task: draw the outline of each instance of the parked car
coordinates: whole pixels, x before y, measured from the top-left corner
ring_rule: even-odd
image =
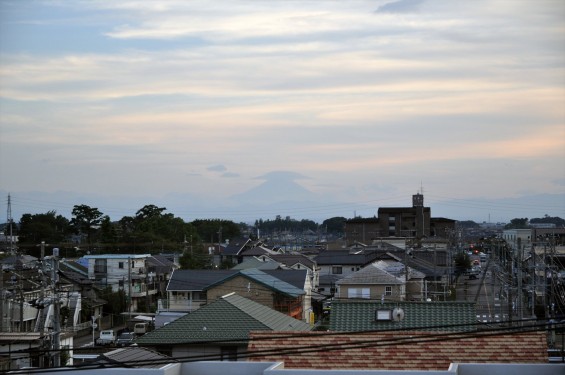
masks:
[[[481,271],[480,267],[474,267],[470,269],[469,269],[465,272],[465,276],[467,276],[469,280],[476,279],[480,276],[481,272]]]
[[[134,333],[130,332],[124,332],[117,337],[116,344],[118,346],[128,346],[132,344],[135,338],[136,337]]]
[[[115,343],[116,339],[116,335],[114,330],[104,330],[100,332],[99,338],[96,339],[95,342],[96,345],[111,345]]]

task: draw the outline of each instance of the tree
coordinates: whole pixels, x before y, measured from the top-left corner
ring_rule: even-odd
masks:
[[[326,228],[328,234],[329,233],[340,235],[344,233],[344,231],[345,223],[347,219],[344,217],[333,217],[328,219],[327,219],[322,222],[322,226]]]
[[[515,218],[510,221],[510,223],[505,226],[504,229],[528,229],[529,227],[528,218]]]
[[[20,220],[18,232],[19,236],[19,240],[21,243],[36,244],[40,241],[53,244],[61,242],[67,237],[70,231],[70,227],[69,220],[60,215],[56,215],[56,211],[48,211],[47,213],[41,214],[23,214]]]
[[[532,218],[530,221],[531,224],[554,224],[556,227],[561,228],[565,227],[565,220],[559,217],[550,217],[550,216],[546,214],[543,218]]]
[[[92,235],[96,227],[100,226],[104,218],[104,214],[96,208],[91,207],[87,205],[74,205],[72,212],[73,217],[71,220],[71,225],[76,229],[77,233],[86,234],[88,243],[90,244]]]
[[[212,258],[204,248],[203,246],[198,246],[193,248],[191,252],[186,252],[179,258],[179,262],[182,269],[211,269],[213,264],[212,262]]]
[[[454,259],[455,267],[455,276],[458,277],[471,267],[471,260],[469,256],[466,252],[460,252],[455,255]]]
[[[160,217],[162,214],[166,209],[165,207],[160,208],[152,204],[148,205],[146,205],[137,211],[136,214],[135,219],[141,221],[146,220],[151,218]]]
[[[219,242],[220,236],[220,232],[222,241],[239,237],[241,235],[240,226],[232,221],[217,219],[209,219],[207,220],[194,220],[191,224],[195,229],[199,237],[204,241]]]

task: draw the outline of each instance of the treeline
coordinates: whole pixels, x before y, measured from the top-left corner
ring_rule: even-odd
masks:
[[[283,218],[279,215],[273,220],[257,219],[254,225],[219,219],[198,219],[188,223],[171,213],[166,212],[166,208],[150,204],[141,208],[132,216],[125,216],[117,221],[113,221],[97,208],[86,205],[74,205],[72,212],[72,219],[68,219],[54,211],[37,214],[24,214],[18,223],[12,223],[11,233],[18,237],[17,247],[23,253],[35,256],[40,254],[40,243],[44,242],[48,248],[58,247],[63,256],[73,257],[88,254],[117,253],[165,253],[169,252],[199,254],[208,254],[208,243],[216,243],[240,237],[256,238],[257,234],[265,235],[287,231],[295,233],[311,230],[315,232],[330,233],[341,236],[346,218],[340,217],[331,218],[319,224],[311,220],[296,220],[289,217]],[[4,224],[4,234],[10,234],[9,225]]]
[[[278,215],[273,219],[259,219],[252,225],[219,219],[200,219],[188,222],[167,212],[165,207],[160,207],[150,204],[141,208],[132,216],[125,216],[117,221],[111,221],[109,217],[96,208],[85,205],[74,205],[70,220],[52,211],[39,214],[24,214],[18,223],[13,223],[11,233],[19,238],[17,246],[24,253],[36,256],[40,253],[40,242],[45,242],[49,248],[59,247],[64,256],[72,257],[86,254],[117,253],[148,253],[169,252],[199,254],[208,254],[208,243],[216,243],[240,237],[268,236],[286,232],[298,235],[307,231],[338,237],[343,236],[346,217],[333,217],[325,220],[321,223],[306,219],[298,220]],[[515,218],[507,225],[507,229],[527,228],[536,223],[554,224],[558,227],[565,227],[565,220],[547,215],[542,218]],[[464,227],[475,227],[480,225],[471,221],[459,222]],[[4,233],[9,234],[8,225],[4,224]]]

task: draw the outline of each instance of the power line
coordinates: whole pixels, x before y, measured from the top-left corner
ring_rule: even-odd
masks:
[[[549,329],[546,322],[517,327],[503,327],[480,331],[427,333],[415,336],[404,337],[400,336],[386,339],[381,338],[353,341],[349,340],[344,343],[320,344],[296,346],[288,349],[266,349],[258,351],[247,351],[237,354],[238,359],[276,356],[280,357],[288,355],[355,349],[380,346],[385,347],[395,345],[415,345],[432,342],[462,340],[485,337],[489,337],[546,331]],[[90,370],[98,368],[113,368],[136,367],[145,364],[167,364],[173,362],[181,363],[203,361],[222,360],[221,354],[204,355],[145,360],[137,360],[133,362],[128,362],[104,364],[83,365],[73,366],[73,370]],[[251,338],[250,342],[254,341],[275,340],[283,338],[291,338],[325,336],[358,336],[390,332],[398,332],[402,331],[420,333],[428,327],[399,330],[389,330],[354,332],[322,332],[302,334],[276,334],[267,337]],[[68,370],[68,368],[27,370],[31,373],[52,372],[59,372]],[[199,342],[195,345],[202,345],[213,343],[215,341]],[[565,326],[564,322],[553,326],[557,328]],[[229,342],[229,340],[223,340],[220,342]],[[240,342],[240,339],[235,341]]]

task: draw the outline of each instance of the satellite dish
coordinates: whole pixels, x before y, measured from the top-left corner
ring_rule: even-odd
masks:
[[[404,317],[404,312],[402,308],[394,308],[392,312],[392,319],[397,322],[401,321]]]

